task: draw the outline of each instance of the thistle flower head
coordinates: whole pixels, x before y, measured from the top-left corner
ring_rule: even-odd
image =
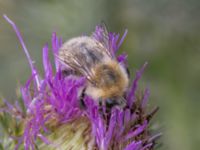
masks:
[[[73,75],[65,76],[62,73],[61,69],[62,65],[59,62],[56,57],[54,59],[55,69],[49,59],[49,48],[55,57],[57,55],[62,43],[62,39],[56,36],[56,32],[52,34],[51,48],[46,44],[43,48],[43,58],[44,76],[40,76],[30,56],[20,33],[16,26],[8,17],[4,16],[4,17],[13,27],[19,39],[28,60],[32,73],[31,77],[27,81],[20,89],[25,111],[17,104],[13,105],[5,101],[5,106],[0,110],[2,112],[11,114],[22,126],[20,134],[16,137],[11,136],[17,143],[14,149],[18,149],[22,144],[25,150],[34,149],[38,147],[42,149],[72,149],[77,150],[81,149],[86,150],[90,149],[93,150],[142,150],[153,149],[155,145],[155,141],[159,135],[151,135],[149,128],[149,123],[151,118],[157,110],[157,106],[153,111],[148,113],[146,108],[149,95],[149,91],[147,88],[142,95],[137,96],[136,92],[138,88],[138,82],[147,64],[146,62],[141,69],[136,72],[135,78],[129,88],[126,95],[127,107],[120,109],[113,107],[110,111],[106,111],[106,106],[100,106],[90,97],[86,96],[84,100],[86,105],[86,109],[81,109],[78,102],[79,100],[79,90],[86,84],[86,80],[84,77],[74,78]],[[109,33],[108,44],[108,48],[121,64],[127,65],[126,61],[127,55],[123,54],[116,56],[116,53],[121,45],[128,31],[126,31],[120,40],[119,34]],[[97,26],[93,35],[97,40],[101,42],[103,35],[103,26]]]

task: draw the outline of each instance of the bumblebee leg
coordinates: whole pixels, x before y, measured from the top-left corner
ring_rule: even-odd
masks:
[[[99,102],[99,106],[102,107],[102,100],[100,98]]]
[[[106,100],[106,111],[107,113],[110,112],[110,111],[115,104],[110,100],[108,100],[110,99]]]
[[[104,107],[105,105],[105,100],[99,99],[99,112],[103,115],[105,111]]]
[[[86,107],[85,103],[84,102],[85,94],[86,88],[84,88],[82,92],[79,100],[79,104],[81,109],[85,109]]]
[[[99,100],[99,112],[106,121],[107,119],[107,112],[105,111],[107,111],[106,107],[103,107],[107,105],[106,104],[105,102],[107,101],[100,99]]]
[[[99,103],[98,101],[99,105],[99,112],[102,113],[103,113],[103,109],[102,108],[103,104],[102,99],[99,99]]]
[[[111,103],[110,104],[110,100],[106,100],[106,114],[110,114],[111,110],[114,105]]]

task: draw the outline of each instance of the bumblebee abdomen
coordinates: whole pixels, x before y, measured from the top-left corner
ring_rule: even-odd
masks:
[[[108,87],[112,86],[112,85],[117,83],[120,77],[119,72],[118,72],[109,66],[105,64],[101,65],[100,64],[100,68],[99,66],[96,71],[97,77],[96,81],[100,87]]]
[[[100,64],[94,68],[95,75],[93,80],[94,80],[96,84],[95,86],[103,91],[102,93],[102,97],[105,98],[113,97],[122,96],[124,92],[128,85],[128,79],[127,74],[123,71],[121,67],[116,61],[112,60],[113,61],[107,62],[104,64]]]

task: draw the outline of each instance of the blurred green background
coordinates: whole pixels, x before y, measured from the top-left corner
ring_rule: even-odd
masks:
[[[89,34],[94,30],[95,26],[103,20],[107,25],[110,31],[118,32],[122,34],[127,27],[129,32],[121,48],[121,52],[125,50],[128,54],[129,65],[133,76],[135,71],[147,60],[149,64],[140,83],[143,86],[147,86],[151,89],[150,105],[157,105],[161,108],[154,121],[155,125],[160,127],[164,135],[162,139],[163,145],[160,149],[165,150],[196,150],[200,149],[200,73],[200,0],[136,0],[83,0],[82,1],[74,0],[0,0],[0,95],[10,100],[16,100],[15,90],[19,85],[24,83],[30,77],[30,68],[17,38],[11,26],[3,19],[2,15],[7,14],[18,26],[22,33],[29,51],[37,66],[42,74],[42,47],[46,42],[50,43],[52,31],[56,31],[65,40],[85,33]]]

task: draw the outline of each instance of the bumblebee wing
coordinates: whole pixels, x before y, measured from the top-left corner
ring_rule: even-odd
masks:
[[[104,49],[107,55],[111,58],[115,58],[115,56],[110,48],[109,43],[109,33],[105,24],[106,23],[101,23],[101,24],[97,26],[95,31],[92,35],[92,37],[98,41],[103,45],[105,49]]]
[[[86,67],[88,66],[83,64],[85,64],[82,58],[80,58],[81,56],[79,57],[78,55],[74,56],[74,53],[67,53],[62,50],[61,52],[60,50],[59,56],[56,56],[60,62],[62,64],[68,66],[73,70],[85,76],[87,79],[88,80],[92,83],[92,74],[93,74],[90,69],[91,68]]]

